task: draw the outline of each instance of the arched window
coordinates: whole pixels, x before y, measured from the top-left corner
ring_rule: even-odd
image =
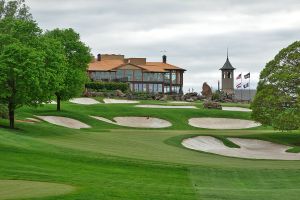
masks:
[[[226,72],[224,72],[223,75],[223,79],[227,78],[226,77]]]
[[[230,80],[231,76],[231,72],[228,72],[227,74],[227,78],[229,78]]]

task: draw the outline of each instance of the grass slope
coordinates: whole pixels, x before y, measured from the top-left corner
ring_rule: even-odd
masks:
[[[205,110],[147,109],[133,108],[134,105],[101,105],[84,106],[68,103],[63,103],[63,112],[59,113],[55,111],[55,105],[47,105],[39,109],[25,108],[18,110],[17,117],[21,119],[35,115],[58,115],[70,117],[91,125],[92,129],[76,130],[60,127],[43,122],[35,124],[17,123],[18,130],[11,130],[4,128],[0,128],[0,180],[22,180],[59,183],[73,186],[77,189],[70,193],[56,197],[26,198],[31,199],[51,200],[58,199],[62,200],[129,199],[164,199],[185,199],[190,200],[203,199],[207,200],[224,199],[250,200],[255,199],[284,199],[291,200],[296,199],[300,189],[300,161],[278,161],[242,159],[225,157],[186,149],[180,145],[182,139],[199,135],[210,135],[221,139],[225,144],[230,145],[224,138],[228,136],[264,139],[292,146],[298,149],[300,142],[300,131],[284,134],[275,132],[268,127],[260,127],[248,130],[211,130],[197,129],[187,125],[188,118],[205,116],[212,117],[228,117],[246,119],[250,119],[250,113]],[[109,118],[117,116],[143,116],[147,115],[169,120],[175,126],[160,130],[133,129],[116,126],[98,121],[87,116],[97,115]],[[0,124],[7,125],[7,121],[1,119]],[[28,191],[34,193],[34,189]]]

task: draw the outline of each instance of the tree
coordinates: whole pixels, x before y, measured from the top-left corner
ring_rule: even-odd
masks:
[[[61,107],[61,100],[68,100],[79,95],[84,90],[84,86],[87,81],[87,70],[88,64],[92,58],[90,50],[84,43],[80,41],[80,37],[78,33],[77,33],[72,29],[65,29],[61,30],[56,28],[55,30],[49,31],[45,34],[47,37],[52,38],[58,41],[62,44],[66,58],[66,70],[65,77],[60,89],[55,92],[57,99],[57,110],[60,111]]]
[[[10,128],[14,128],[14,115],[16,109],[24,105],[33,106],[37,106],[50,100],[56,90],[61,88],[59,84],[63,82],[64,78],[65,66],[66,60],[63,47],[59,42],[53,39],[45,37],[41,34],[41,30],[34,21],[27,21],[10,18],[0,20],[0,84],[1,90],[0,99],[0,103],[7,105],[8,109],[10,124]]]
[[[21,44],[17,44],[6,45],[0,55],[0,83],[2,90],[0,98],[2,103],[4,103],[8,105],[9,118],[10,122],[10,128],[14,128],[14,119],[15,109],[24,105],[37,105],[40,99],[42,88],[39,80],[43,75],[43,71],[39,69],[43,64],[43,55],[38,51],[33,48],[27,47]]]
[[[260,78],[257,89],[257,93],[251,106],[253,110],[252,116],[255,120],[260,122],[265,125],[270,125],[279,130],[292,130],[300,128],[300,96],[299,98],[300,90],[300,41],[298,41],[283,49],[275,56],[273,60],[267,63],[260,75]]]
[[[0,0],[0,20],[2,19],[9,18],[20,19],[28,21],[30,21],[32,20],[32,16],[30,12],[29,11],[29,7],[25,4],[25,0],[16,0],[12,1]]]

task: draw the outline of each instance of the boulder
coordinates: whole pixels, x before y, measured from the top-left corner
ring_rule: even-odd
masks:
[[[125,94],[120,90],[116,90],[115,93],[116,96],[119,97],[124,97],[127,95]]]
[[[210,86],[205,82],[202,87],[202,91],[201,94],[207,98],[205,99],[210,99],[212,96],[212,90]]]
[[[167,101],[168,100],[168,96],[167,95],[163,95],[160,99],[160,101]]]
[[[190,99],[187,99],[184,101],[188,102],[192,102],[196,101],[192,98],[188,98]]]
[[[203,103],[203,107],[207,109],[217,109],[221,110],[222,108],[221,104],[219,102],[207,101]]]

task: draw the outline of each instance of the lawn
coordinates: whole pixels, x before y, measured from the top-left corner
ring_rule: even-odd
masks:
[[[228,136],[263,139],[288,145],[297,150],[300,146],[300,132],[283,133],[275,131],[268,127],[260,127],[244,130],[209,130],[194,128],[188,125],[187,120],[192,117],[221,117],[245,119],[250,119],[250,113],[202,109],[201,103],[195,103],[201,109],[164,109],[134,108],[134,105],[107,105],[103,104],[86,106],[64,102],[62,106],[63,112],[55,112],[55,105],[46,105],[40,108],[23,108],[18,110],[16,118],[21,119],[35,115],[56,115],[74,118],[90,125],[91,129],[74,130],[53,125],[44,122],[33,124],[17,123],[17,130],[10,130],[4,127],[9,123],[5,120],[1,120],[0,135],[0,194],[21,194],[20,185],[11,186],[8,192],[5,187],[6,180],[33,181],[33,185],[42,183],[55,184],[48,191],[53,192],[51,196],[40,195],[32,196],[15,196],[10,199],[31,199],[50,200],[59,199],[63,200],[128,199],[152,199],[158,200],[175,199],[208,200],[231,199],[243,200],[262,199],[281,199],[290,200],[297,199],[300,191],[300,161],[281,161],[240,159],[221,156],[186,149],[179,144],[185,138],[198,135],[211,135],[222,139]],[[111,119],[117,116],[148,116],[166,119],[174,125],[168,128],[155,130],[127,128],[101,122],[89,117],[89,115],[102,116]],[[31,184],[26,184],[26,194],[36,192],[35,187],[30,187]],[[67,194],[62,191],[65,187],[70,190]],[[149,104],[154,102],[148,101],[143,103]]]

